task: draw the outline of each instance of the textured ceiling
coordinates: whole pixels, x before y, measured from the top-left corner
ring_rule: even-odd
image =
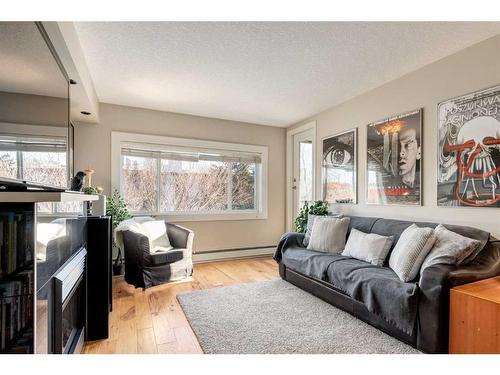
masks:
[[[68,85],[48,47],[34,22],[0,22],[0,91],[58,97],[68,97]]]
[[[231,23],[215,22],[186,23],[182,22],[120,22],[115,23],[93,22],[75,24],[100,101],[110,103],[277,126],[287,126],[473,44],[500,33],[500,23],[405,22],[399,23],[349,23],[333,22],[323,23],[301,22],[292,23],[270,22]]]

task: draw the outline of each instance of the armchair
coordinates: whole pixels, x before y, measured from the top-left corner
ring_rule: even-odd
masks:
[[[144,289],[171,281],[177,280],[188,277],[192,275],[192,246],[194,237],[194,233],[189,229],[170,223],[165,223],[166,227],[166,231],[173,249],[166,251],[160,251],[150,254],[148,236],[129,230],[122,231],[125,262],[125,282]]]

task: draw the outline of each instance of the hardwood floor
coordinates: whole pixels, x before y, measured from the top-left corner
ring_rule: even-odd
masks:
[[[218,287],[242,283],[268,280],[278,277],[278,268],[276,262],[270,258],[254,258],[248,259],[195,264],[192,280],[172,283],[150,288],[144,291],[127,284],[122,277],[115,277],[113,281],[113,310],[110,315],[110,337],[105,340],[101,340],[85,343],[84,354],[154,354],[158,353],[173,354],[202,354],[203,352],[176,298],[176,293]]]

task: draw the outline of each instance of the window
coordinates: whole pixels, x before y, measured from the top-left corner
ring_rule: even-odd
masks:
[[[267,216],[265,187],[267,154],[266,147],[142,135],[113,132],[113,169],[118,167],[118,173],[113,170],[113,186],[118,188],[132,213],[174,216],[178,219],[193,220],[261,218]],[[115,185],[119,180],[119,188]]]
[[[67,166],[66,139],[63,137],[52,136],[48,137],[43,136],[4,134],[0,134],[0,177],[12,178],[45,185],[65,187],[67,184]],[[38,204],[38,211],[41,213],[51,214],[56,212],[69,213],[82,211],[78,202],[64,203],[54,203],[46,202]]]
[[[67,186],[67,173],[66,140],[63,138],[52,138],[5,134],[0,136],[0,176],[25,180],[31,182],[44,185],[59,186]]]

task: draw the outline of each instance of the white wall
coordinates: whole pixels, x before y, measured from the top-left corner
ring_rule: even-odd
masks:
[[[334,210],[355,215],[430,221],[436,222],[457,223],[476,227],[490,231],[494,236],[500,238],[500,208],[453,208],[437,207],[436,199],[437,195],[436,175],[437,171],[437,104],[443,100],[500,84],[500,35],[454,54],[334,107],[292,126],[295,127],[313,120],[317,122],[317,139],[358,126],[358,205],[334,205]],[[365,204],[366,142],[366,125],[374,121],[420,107],[424,107],[423,124],[423,205],[419,207],[374,206]],[[318,172],[317,181],[317,197],[320,197],[320,177]],[[318,147],[316,156],[319,166],[321,159],[321,147]]]

